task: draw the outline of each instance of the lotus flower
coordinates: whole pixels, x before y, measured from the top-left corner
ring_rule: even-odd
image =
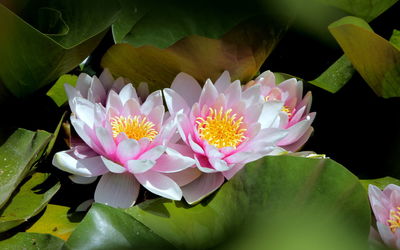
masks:
[[[311,92],[308,92],[302,99],[303,86],[301,81],[298,81],[294,78],[289,79],[276,86],[274,74],[270,71],[266,71],[254,80],[245,85],[247,87],[255,85],[260,85],[262,98],[267,102],[279,101],[285,103],[281,110],[279,117],[275,122],[276,126],[282,128],[287,129],[288,133],[286,137],[279,141],[277,145],[289,151],[298,151],[305,143],[309,138],[313,131],[313,127],[311,125],[315,117],[315,113],[309,113],[311,105],[312,97]],[[263,112],[270,112],[266,108]]]
[[[224,72],[214,84],[208,79],[202,89],[198,82],[188,74],[182,73],[178,74],[172,84],[171,88],[164,89],[165,100],[171,115],[176,117],[179,132],[183,142],[191,148],[191,152],[186,152],[185,156],[193,158],[198,169],[202,172],[201,176],[190,183],[182,187],[183,195],[186,201],[191,204],[200,200],[215,190],[224,182],[225,178],[229,179],[247,163],[258,159],[266,155],[271,154],[278,148],[275,144],[287,134],[286,130],[281,128],[272,128],[273,122],[279,114],[283,106],[282,102],[264,102],[261,97],[260,86],[254,86],[243,91],[239,81],[231,82],[229,72]],[[262,115],[262,109],[270,111]]]
[[[378,231],[382,239],[386,245],[393,248],[400,249],[400,187],[394,184],[390,184],[382,191],[377,187],[373,185],[369,185],[368,192],[371,206],[376,219]]]
[[[77,143],[73,143],[73,147],[69,150],[56,153],[53,159],[53,165],[75,175],[72,180],[82,183],[91,182],[96,176],[102,176],[96,188],[94,196],[95,201],[107,204],[116,207],[129,207],[133,205],[138,195],[140,184],[153,193],[170,199],[181,200],[182,192],[178,184],[167,176],[180,171],[194,164],[194,159],[183,156],[180,152],[185,150],[185,146],[174,144],[174,135],[176,135],[176,126],[173,119],[167,119],[165,115],[161,91],[157,91],[149,95],[142,105],[132,84],[127,84],[118,94],[113,89],[109,91],[105,106],[100,103],[104,93],[101,89],[98,80],[94,77],[87,93],[78,82],[77,91],[68,95],[73,98],[68,101],[73,112],[71,116],[71,123],[82,141]],[[88,78],[84,75],[85,81],[88,82]]]

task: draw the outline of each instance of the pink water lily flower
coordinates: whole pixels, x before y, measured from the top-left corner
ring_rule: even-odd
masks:
[[[368,192],[371,206],[376,219],[377,224],[377,228],[382,239],[386,245],[393,248],[400,249],[400,187],[394,184],[390,184],[385,187],[383,191],[382,191],[377,187],[373,185],[369,185]]]
[[[312,98],[311,92],[307,93],[304,98],[302,97],[303,89],[303,85],[301,81],[298,81],[294,78],[289,79],[284,81],[278,85],[276,83],[274,74],[270,71],[265,71],[253,81],[249,82],[246,87],[257,85],[260,85],[262,98],[267,102],[279,101],[285,103],[281,110],[279,117],[275,122],[277,127],[288,129],[288,135],[278,142],[278,145],[286,150],[294,152],[299,150],[309,138],[313,131],[313,127],[311,126],[316,114],[315,112],[310,113]],[[269,112],[267,109],[262,112]]]
[[[190,147],[191,151],[185,153],[186,156],[191,157],[195,160],[195,166],[203,173],[192,182],[182,187],[183,195],[186,201],[191,204],[200,200],[215,190],[224,182],[225,178],[229,179],[247,163],[256,160],[277,150],[276,142],[282,139],[287,133],[285,129],[271,127],[282,108],[283,103],[279,102],[265,103],[261,97],[260,86],[255,86],[243,91],[239,80],[232,83],[228,72],[226,70],[214,84],[208,79],[202,89],[198,82],[188,74],[182,73],[178,74],[172,84],[171,88],[164,89],[165,100],[171,115],[176,117],[179,132],[183,142]],[[268,114],[261,115],[263,108],[269,110]]]
[[[96,188],[94,196],[95,201],[107,204],[116,207],[129,207],[133,205],[138,196],[140,184],[153,193],[169,199],[180,200],[182,196],[182,192],[178,184],[168,176],[192,166],[195,161],[191,158],[183,156],[179,151],[186,151],[184,146],[174,144],[174,136],[176,132],[176,126],[173,119],[166,118],[162,98],[161,91],[157,91],[149,95],[142,105],[132,84],[128,84],[118,93],[113,90],[109,91],[105,106],[100,103],[93,102],[97,97],[90,101],[90,90],[87,98],[80,96],[74,96],[70,103],[72,112],[71,123],[83,142],[74,143],[72,149],[56,153],[53,159],[53,165],[74,175],[72,179],[76,182],[86,183],[92,181],[94,177],[101,176],[100,180]]]

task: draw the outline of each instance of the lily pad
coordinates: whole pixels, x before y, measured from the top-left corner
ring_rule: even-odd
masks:
[[[39,187],[46,181],[49,176],[48,174],[39,173],[35,173],[18,189],[15,191],[15,195],[11,197],[4,207],[0,211],[0,232],[3,232],[21,224],[37,214],[44,209],[48,202],[55,194],[60,188],[60,184],[57,183],[49,188],[50,189]]]
[[[193,76],[201,83],[210,78],[215,81],[225,69],[229,71],[233,79],[239,79],[243,81],[248,81],[256,74],[267,57],[271,52],[277,43],[284,28],[273,27],[272,25],[260,26],[255,25],[253,21],[241,25],[223,36],[221,39],[215,39],[194,35],[185,38],[179,41],[170,47],[163,49],[150,46],[144,46],[136,48],[128,44],[116,44],[109,49],[102,59],[101,65],[106,68],[109,68],[114,75],[126,77],[135,83],[146,82],[154,89],[159,89],[163,87],[169,87],[172,81],[179,72],[185,72]]]
[[[344,51],[345,54],[356,69],[377,95],[387,98],[400,96],[400,82],[397,80],[400,79],[400,50],[391,43],[378,35],[372,31],[367,23],[361,19],[354,17],[345,17],[333,23],[329,27],[330,31]]]
[[[66,246],[72,249],[83,249],[87,250],[92,249],[171,249],[172,247],[168,242],[161,238],[145,226],[121,210],[100,204],[94,204],[87,215],[75,230],[66,243]]]
[[[400,187],[400,180],[397,179],[389,176],[385,176],[387,177],[384,177],[376,179],[368,179],[360,180],[366,190],[368,190],[368,186],[371,184],[374,185],[383,190],[387,185],[392,184],[399,185]]]
[[[116,18],[120,7],[117,2],[112,2],[104,0],[98,1],[30,1],[26,3],[20,12],[24,14],[25,20],[0,3],[0,29],[3,33],[0,37],[0,78],[2,82],[13,95],[20,97],[25,96],[57,79],[61,75],[73,69],[89,55],[99,43],[108,28]],[[49,31],[46,27],[42,34],[38,29],[42,27],[39,17],[44,15],[47,24],[51,15],[56,29],[62,29],[58,32]],[[82,11],[88,9],[92,10],[90,12]],[[33,20],[29,24],[26,20]]]
[[[82,216],[78,213],[67,213],[71,209],[68,207],[50,204],[48,204],[44,213],[37,222],[30,227],[26,232],[37,233],[44,233],[51,234],[60,238],[64,240],[67,240],[71,234],[75,229],[78,225],[81,220]]]
[[[70,85],[75,87],[78,79],[79,78],[75,75],[66,74],[61,76],[60,77],[47,93],[47,97],[48,96],[56,103],[58,107],[62,106],[68,99],[64,88],[64,84],[70,84]]]
[[[322,217],[325,223],[331,220],[338,222],[341,227],[335,229],[346,228],[346,232],[350,232],[366,240],[369,232],[370,214],[369,205],[366,192],[361,185],[356,177],[339,164],[329,159],[311,159],[289,156],[280,156],[278,157],[266,157],[256,162],[249,164],[231,180],[224,184],[215,195],[194,206],[190,206],[183,202],[174,202],[164,199],[158,199],[144,202],[125,211],[130,214],[157,234],[174,244],[178,248],[201,249],[217,246],[235,239],[254,226],[260,219],[264,222],[273,221],[275,217],[281,218],[285,214],[285,222],[289,223],[299,217],[313,215],[314,222],[319,222]],[[265,224],[264,227],[258,227],[261,235],[273,229]],[[295,233],[299,230],[290,230],[291,233]],[[290,233],[284,238],[291,238]]]
[[[54,236],[48,234],[28,233],[21,232],[6,240],[0,241],[0,249],[4,250],[27,249],[53,250],[63,249],[64,241]]]
[[[25,129],[19,129],[11,135],[8,139],[0,148],[0,207],[4,205],[12,193],[29,171],[32,166],[39,157],[51,138],[51,134],[44,131],[33,132]]]

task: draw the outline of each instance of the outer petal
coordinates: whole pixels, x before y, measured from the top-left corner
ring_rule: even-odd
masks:
[[[123,208],[127,208],[132,206],[135,202],[137,198],[139,191],[140,186],[133,175],[128,173],[120,174],[109,173],[102,176],[96,188],[94,196],[95,201],[101,203],[115,207]]]
[[[109,68],[105,68],[101,74],[100,73],[99,79],[103,84],[106,90],[110,90],[113,84],[114,79],[111,73],[108,69]]]
[[[173,90],[168,88],[163,90],[164,95],[166,103],[166,104],[171,115],[175,115],[177,113],[181,110],[186,114],[188,113],[190,109],[188,104],[186,102],[183,97]]]
[[[395,236],[388,226],[383,224],[379,222],[377,222],[377,227],[380,235],[385,244],[390,247],[396,248],[396,241]]]
[[[188,105],[190,107],[196,102],[199,100],[200,94],[202,90],[201,87],[195,79],[191,76],[185,73],[181,72],[176,77],[172,83],[171,88],[172,89],[182,97]]]
[[[313,127],[309,127],[307,131],[303,134],[303,136],[298,139],[295,143],[287,145],[284,146],[284,149],[288,151],[295,152],[300,150],[305,143],[306,143],[313,132],[314,131]],[[278,144],[279,146],[279,143]]]
[[[311,113],[302,121],[301,121],[287,129],[288,133],[286,137],[279,141],[278,145],[281,146],[287,145],[291,144],[295,142],[306,133],[309,128],[315,117],[315,113]]]
[[[170,178],[158,172],[149,171],[144,173],[135,175],[138,181],[147,189],[153,193],[169,199],[178,200],[182,199],[182,192],[178,185]]]
[[[217,189],[223,184],[224,180],[224,176],[220,173],[215,173],[213,174],[204,174],[202,175],[191,183],[183,187],[182,188],[183,195],[186,201],[190,204],[192,204],[199,201],[216,190]]]
[[[124,104],[130,99],[134,99],[138,101],[138,97],[135,89],[132,85],[131,83],[124,86],[119,93],[119,96],[121,100],[122,104]]]
[[[148,96],[146,100],[141,106],[141,112],[146,115],[150,113],[153,108],[160,105],[163,105],[162,93],[161,90],[159,90],[152,93]]]
[[[378,222],[385,222],[388,218],[390,209],[389,207],[390,205],[389,200],[378,187],[375,186],[370,184],[368,187],[368,194],[372,209],[376,218]]]
[[[205,84],[201,93],[199,101],[199,106],[202,107],[205,105],[206,105],[209,107],[213,105],[218,96],[218,92],[214,85],[212,84],[211,80],[208,79]]]
[[[101,103],[105,101],[106,99],[106,92],[100,80],[95,76],[94,75],[91,84],[91,85],[88,91],[87,98],[88,100],[94,103]]]
[[[69,173],[86,177],[90,177],[102,175],[108,172],[108,170],[101,160],[100,156],[90,157],[91,158],[80,159],[75,157],[72,150],[68,150],[66,151],[62,151],[55,154],[53,159],[52,164],[58,168]]]
[[[220,93],[224,92],[231,84],[231,79],[230,75],[228,71],[224,71],[221,75],[217,80],[214,85],[215,87],[218,91]]]
[[[93,128],[94,120],[94,103],[91,102],[86,99],[80,97],[76,97],[78,98],[73,99],[72,105],[74,106],[76,116],[91,128]]]
[[[114,173],[118,173],[118,174],[126,172],[126,169],[122,166],[121,165],[110,160],[102,156],[101,157],[101,158],[104,164],[110,172]]]
[[[130,172],[134,174],[139,174],[144,173],[151,169],[155,164],[155,161],[153,160],[129,160],[126,165],[129,171]]]
[[[154,171],[165,173],[172,173],[184,170],[185,169],[194,165],[195,163],[194,159],[189,157],[184,156],[177,151],[170,148],[166,148],[166,154],[163,154],[162,156],[157,159],[156,163],[152,169]]]
[[[82,96],[82,97],[86,98],[88,93],[88,90],[91,84],[92,78],[93,77],[91,77],[85,73],[81,73],[78,77],[78,78],[76,86],[77,91],[79,91]]]
[[[173,173],[164,173],[164,175],[170,178],[177,183],[181,187],[186,185],[190,183],[196,179],[203,174],[201,171],[199,171],[196,167],[192,167],[181,171]]]
[[[222,173],[227,180],[229,180],[239,171],[246,165],[243,164],[235,164],[230,170],[222,172]]]
[[[71,181],[77,184],[90,184],[94,182],[95,180],[96,182],[97,177],[85,177],[77,175],[71,175],[69,176],[68,176]]]

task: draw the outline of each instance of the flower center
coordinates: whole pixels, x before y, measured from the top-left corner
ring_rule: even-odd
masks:
[[[218,148],[229,147],[235,148],[242,142],[247,138],[244,134],[248,129],[242,127],[243,121],[243,116],[237,118],[237,114],[232,114],[232,109],[229,109],[225,112],[222,107],[219,110],[210,108],[208,116],[204,118],[202,117],[197,117],[196,119],[197,127],[200,138],[204,139],[211,145],[213,145]]]
[[[153,127],[156,125],[150,121],[148,121],[146,117],[136,116],[132,117],[130,116],[126,117],[122,116],[111,118],[111,125],[114,139],[121,133],[124,132],[128,138],[138,140],[145,137],[151,141],[158,135],[158,131],[156,131]]]
[[[394,210],[391,210],[389,220],[387,220],[387,221],[392,232],[395,232],[400,226],[400,207],[398,207]]]
[[[283,106],[281,109],[281,111],[285,112],[288,116],[290,118],[292,117],[293,113],[293,109],[287,106]],[[267,102],[270,101],[270,96],[267,96],[263,99]],[[272,99],[275,100],[277,99]]]

